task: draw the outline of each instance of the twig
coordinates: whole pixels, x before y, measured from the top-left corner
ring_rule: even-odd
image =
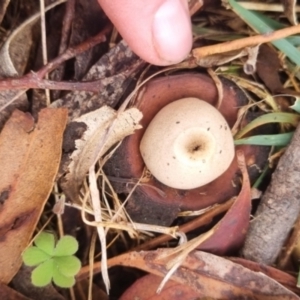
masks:
[[[232,41],[228,42],[221,43],[214,45],[197,48],[192,51],[192,55],[196,58],[202,58],[210,55],[227,52],[257,45],[261,44],[284,38],[288,36],[300,33],[300,25],[290,26],[292,27],[282,29],[265,34],[253,36]]]
[[[279,161],[278,165],[272,176],[272,180],[263,196],[253,220],[251,221],[249,230],[248,230],[245,243],[242,252],[244,257],[251,260],[269,265],[274,263],[286,240],[300,212],[300,194],[299,190],[300,170],[300,149],[300,126],[299,124],[289,146]]]
[[[24,76],[18,79],[5,79],[0,81],[0,90],[18,90],[34,88],[40,89],[61,90],[68,90],[83,91],[98,92],[103,86],[103,81],[106,79],[100,79],[95,81],[85,82],[69,82],[61,81],[59,82],[50,80],[42,79],[36,73],[32,73]]]
[[[40,89],[61,90],[75,90],[82,91],[99,92],[103,85],[102,81],[107,79],[100,79],[95,81],[85,82],[61,82],[42,79],[47,73],[55,69],[61,64],[67,60],[74,57],[79,54],[85,51],[106,40],[105,34],[109,32],[112,26],[107,26],[105,29],[95,36],[88,39],[84,42],[74,47],[70,48],[62,54],[54,59],[42,68],[37,72],[32,72],[25,75],[19,78],[14,78],[2,79],[0,82],[0,90],[12,90],[23,89],[36,88]]]
[[[62,32],[59,50],[59,55],[63,53],[67,50],[69,41],[70,34],[74,17],[75,7],[75,0],[68,0],[66,4],[66,10],[63,21]]]
[[[47,65],[48,61],[47,47],[46,30],[45,9],[45,5],[44,0],[40,0],[40,10],[41,18],[40,16],[41,22],[41,30],[42,48],[42,52],[43,64]],[[48,89],[46,89],[45,92],[47,106],[50,105],[50,93]],[[47,73],[45,79],[48,79],[48,75]]]
[[[68,47],[69,43],[74,16],[75,8],[75,0],[68,0],[66,4],[65,14],[64,17],[63,21],[61,37],[58,55],[60,55],[66,51]],[[65,64],[62,63],[62,64],[55,69],[50,75],[52,80],[58,81],[62,80],[65,70]],[[59,98],[60,92],[59,90],[53,92],[53,98],[55,99]]]
[[[47,64],[47,65],[41,68],[37,73],[40,78],[44,77],[46,73],[50,72],[66,61],[90,49],[98,44],[106,41],[106,36],[110,31],[112,27],[111,25],[108,25],[100,32],[96,35],[92,37],[89,38],[82,43],[73,47],[68,48],[65,52],[58,56]]]

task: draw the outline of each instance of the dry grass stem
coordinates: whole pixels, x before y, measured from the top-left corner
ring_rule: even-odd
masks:
[[[265,43],[280,39],[296,34],[300,33],[300,25],[296,25],[290,27],[271,32],[267,34],[257,35],[244,38],[227,42],[221,43],[214,45],[197,48],[192,51],[193,56],[198,59],[214,54],[223,53],[248,47],[251,47]]]

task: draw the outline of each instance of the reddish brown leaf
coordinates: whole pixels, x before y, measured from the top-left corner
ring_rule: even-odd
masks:
[[[0,162],[2,175],[0,185],[0,282],[4,283],[8,283],[18,270],[21,265],[21,254],[27,245],[32,235],[53,186],[54,181],[60,161],[62,144],[62,138],[67,119],[67,110],[63,109],[44,109],[39,114],[38,121],[35,125],[33,118],[29,115],[17,110],[12,115],[1,132],[0,139]]]
[[[261,45],[259,51],[257,63],[257,72],[258,76],[262,79],[267,88],[269,88],[271,92],[275,93],[278,91],[283,89],[283,86],[280,79],[279,72],[279,71],[281,67],[281,63],[277,53],[274,49],[267,45]]]
[[[215,254],[223,255],[229,251],[238,249],[243,244],[249,224],[251,205],[251,191],[250,182],[246,166],[244,155],[242,151],[237,151],[237,160],[243,177],[242,188],[235,202],[218,224],[212,229],[214,233],[198,247],[198,249],[214,253]]]
[[[0,299],[7,300],[30,300],[30,298],[28,298],[17,292],[11,288],[7,286],[4,284],[0,283]]]
[[[175,300],[196,300],[199,294],[186,285],[180,284],[176,282],[171,280],[167,282],[162,291],[158,295],[156,292],[157,289],[162,280],[161,277],[150,274],[143,277],[138,280],[129,288],[126,291],[121,297],[120,300],[130,300],[134,299],[145,300],[166,300],[170,299]]]
[[[259,272],[255,272],[224,258],[200,251],[194,251],[188,255],[186,259],[173,275],[171,279],[179,283],[189,287],[198,293],[198,296],[203,296],[219,299],[241,299],[270,300],[299,299],[298,296],[267,276]],[[165,256],[166,258],[173,249],[161,249],[154,251],[147,251],[127,253],[113,258],[109,261],[109,266],[120,265],[138,268],[148,272],[162,277],[170,271],[166,267],[167,261],[163,262],[160,257]]]
[[[229,259],[234,262],[239,264],[251,270],[256,272],[260,272],[275,280],[290,290],[298,294],[300,293],[300,289],[298,288],[297,287],[297,278],[296,278],[291,275],[273,267],[262,264],[252,261],[237,257],[230,257]]]

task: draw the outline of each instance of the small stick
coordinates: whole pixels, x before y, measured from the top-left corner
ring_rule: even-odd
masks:
[[[299,189],[300,173],[300,125],[298,125],[292,140],[285,152],[280,159],[276,169],[273,174],[271,182],[263,196],[253,219],[250,224],[250,227],[247,233],[245,243],[241,253],[247,259],[268,265],[272,265],[276,260],[300,212],[300,193]]]
[[[293,26],[275,31],[266,34],[258,35],[240,39],[209,46],[200,47],[193,50],[192,54],[196,59],[205,57],[210,55],[222,53],[245,48],[250,47],[261,44],[284,38],[288,36],[300,33],[300,25],[295,25],[297,26]]]
[[[107,26],[105,29],[95,36],[88,39],[82,43],[76,46],[72,47],[68,49],[62,54],[57,57],[51,61],[37,72],[31,72],[19,78],[12,78],[4,79],[0,80],[0,90],[13,90],[35,88],[39,89],[64,90],[72,90],[83,91],[98,92],[103,86],[103,81],[107,80],[110,78],[105,78],[94,81],[86,82],[73,82],[53,81],[45,79],[42,79],[47,73],[53,70],[67,60],[74,57],[79,54],[85,51],[106,40],[105,34],[106,34],[111,30],[111,26]]]

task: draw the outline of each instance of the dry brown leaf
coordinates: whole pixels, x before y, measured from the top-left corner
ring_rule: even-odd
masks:
[[[121,297],[120,300],[130,300],[134,299],[145,300],[164,300],[168,299],[177,300],[193,300],[198,299],[199,294],[186,285],[180,284],[176,282],[171,280],[167,282],[163,290],[159,294],[155,292],[161,282],[161,277],[150,274],[137,280],[134,284],[129,287]]]
[[[7,300],[29,300],[31,299],[25,296],[24,296],[13,289],[4,284],[0,283],[0,299]]]
[[[224,258],[200,251],[194,251],[188,255],[186,259],[173,275],[171,279],[181,284],[183,284],[198,292],[200,296],[210,297],[214,299],[225,299],[282,300],[295,300],[300,298],[297,295],[287,289],[271,278],[259,272],[255,272]],[[110,266],[119,265],[137,268],[162,277],[167,274],[169,270],[166,267],[168,261],[162,262],[160,256],[169,256],[164,252],[168,252],[172,249],[160,249],[155,251],[130,252],[113,258],[108,261]]]
[[[214,54],[203,57],[196,57],[196,61],[199,66],[208,68],[216,66],[220,66],[230,62],[238,58],[246,56],[248,54],[246,49],[240,49],[242,50],[237,50],[231,51],[224,53],[218,54]]]
[[[66,298],[60,294],[58,290],[54,286],[52,283],[44,287],[38,287],[33,285],[31,280],[31,276],[33,268],[26,266],[23,264],[17,273],[12,280],[10,284],[14,289],[14,290],[31,299],[32,300],[41,300],[39,299],[48,300],[66,300]],[[2,298],[5,299],[7,298]]]
[[[251,208],[251,186],[244,155],[242,151],[238,150],[237,153],[238,164],[243,177],[242,188],[234,203],[221,220],[210,230],[214,233],[199,245],[198,249],[221,255],[228,254],[228,252],[239,249],[242,245],[245,239],[249,225]]]
[[[270,89],[272,93],[277,93],[282,90],[283,90],[283,86],[281,82],[279,72],[281,68],[281,63],[277,53],[274,49],[267,45],[262,45],[259,50],[258,58],[257,63],[257,73],[258,75],[264,83],[266,87]]]
[[[76,149],[71,156],[71,162],[69,166],[69,172],[65,178],[65,182],[62,183],[62,187],[64,191],[73,201],[77,201],[79,188],[82,183],[90,167],[110,148],[125,137],[131,134],[136,130],[140,128],[139,122],[142,117],[141,113],[137,108],[132,108],[120,113],[107,106],[103,106],[102,108],[82,116],[73,122],[84,123],[88,126],[81,139],[76,140]]]
[[[0,185],[0,282],[4,283],[8,283],[19,269],[22,263],[21,254],[28,244],[53,186],[55,177],[57,173],[61,157],[62,139],[63,133],[67,120],[67,109],[48,109],[40,111],[38,121],[35,125],[33,118],[30,115],[17,110],[12,115],[5,125],[0,136],[0,162],[2,175]]]

